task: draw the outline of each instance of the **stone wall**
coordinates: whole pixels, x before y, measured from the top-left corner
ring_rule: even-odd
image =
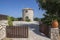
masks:
[[[57,28],[51,28],[51,40],[59,40],[59,29]]]

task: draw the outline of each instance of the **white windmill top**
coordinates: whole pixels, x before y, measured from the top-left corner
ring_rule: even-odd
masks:
[[[31,8],[25,8],[22,10],[34,10]]]

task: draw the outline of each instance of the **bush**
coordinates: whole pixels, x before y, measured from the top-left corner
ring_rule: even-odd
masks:
[[[30,19],[26,19],[27,22],[30,22]]]
[[[14,21],[18,21],[17,17],[16,19],[15,17]]]
[[[40,21],[40,18],[36,17],[35,19],[34,17],[34,21]]]
[[[30,22],[30,20],[28,16],[27,15],[25,19],[27,20],[24,21]]]
[[[8,16],[8,26],[13,26],[13,22],[11,17]]]

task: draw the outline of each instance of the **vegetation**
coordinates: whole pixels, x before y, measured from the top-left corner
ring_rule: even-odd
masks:
[[[18,19],[13,17],[10,17],[12,21],[18,21]]]
[[[24,21],[30,22],[30,18],[29,20],[28,16],[26,16],[26,20]]]
[[[34,21],[40,21],[40,18],[36,17],[35,19],[34,17]]]
[[[60,24],[60,0],[37,0],[39,7],[39,9],[45,10],[46,12],[47,13],[43,14],[44,16],[45,17],[40,20],[44,22],[42,23],[48,24],[46,25],[51,25],[51,22],[56,19],[59,21]]]
[[[8,16],[8,26],[13,26],[13,22],[11,17]]]
[[[18,19],[18,21],[22,21],[24,19],[21,17],[16,19]]]
[[[18,19],[16,18],[14,18],[14,21],[18,21]]]
[[[13,22],[15,18],[14,17],[10,17]]]

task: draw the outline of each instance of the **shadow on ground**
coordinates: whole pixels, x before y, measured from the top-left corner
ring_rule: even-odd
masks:
[[[44,34],[39,31],[39,25],[35,24],[29,24],[28,27],[29,25],[29,29],[30,29],[36,34],[41,36],[46,37]]]

